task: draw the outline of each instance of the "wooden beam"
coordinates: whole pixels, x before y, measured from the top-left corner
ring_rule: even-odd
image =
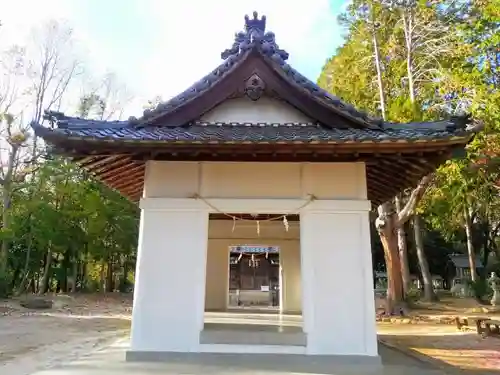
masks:
[[[139,199],[141,194],[142,196],[143,186],[143,182],[139,182],[127,188],[125,188],[122,190],[124,194],[128,194],[132,196],[137,196],[135,195],[139,194]]]
[[[414,176],[421,176],[421,174],[417,174],[408,169],[401,169],[401,166],[396,162],[389,163],[385,162],[379,161],[379,164],[370,167],[366,169],[372,171],[382,178],[385,182],[385,183],[390,185],[391,181],[397,178],[403,181],[408,184],[412,184],[414,180]]]
[[[127,170],[122,173],[117,173],[117,174],[110,177],[106,178],[107,183],[113,184],[117,181],[122,180],[125,178],[129,178],[132,176],[138,175],[141,177],[144,175],[145,171],[145,165],[138,165],[134,167],[132,167],[128,170]]]
[[[108,168],[105,169],[101,171],[95,171],[94,173],[100,177],[102,179],[113,176],[129,169],[132,165],[136,164],[129,159],[128,157],[123,159],[118,162],[113,164]]]
[[[93,169],[86,169],[86,170],[95,175],[101,174],[114,169],[131,161],[129,156],[125,157],[121,157],[116,159],[107,164],[103,164]]]
[[[141,172],[136,172],[135,174],[123,176],[124,177],[120,180],[109,184],[111,185],[117,189],[120,189],[135,183],[141,182],[141,185],[144,181],[144,175],[143,171],[139,171]]]
[[[125,155],[117,154],[119,155],[103,156],[93,157],[94,161],[86,162],[82,161],[78,162],[79,167],[85,168],[90,170],[95,169],[100,166],[104,164],[108,164],[108,165],[112,162],[123,157]]]
[[[105,174],[100,174],[99,177],[111,183],[118,180],[122,180],[129,177],[129,176],[136,175],[139,170],[142,176],[144,174],[145,166],[143,165],[138,165],[131,163],[111,171],[109,171]]]

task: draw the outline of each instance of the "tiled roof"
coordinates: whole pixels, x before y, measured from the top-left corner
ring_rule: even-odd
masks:
[[[467,255],[450,255],[449,257],[454,266],[458,268],[470,268],[470,264],[469,259]],[[476,267],[479,268],[483,268],[483,265],[481,260],[480,257],[476,257]]]
[[[187,126],[173,127],[156,126],[138,129],[117,123],[112,127],[105,127],[95,126],[79,127],[75,126],[52,129],[37,127],[36,131],[40,136],[47,137],[52,135],[93,140],[122,140],[174,142],[219,142],[223,143],[234,142],[302,142],[306,143],[327,142],[343,143],[348,142],[399,142],[403,140],[410,142],[436,140],[443,140],[466,135],[463,130],[452,131],[424,128],[375,130],[369,129],[345,129],[327,128],[318,124],[306,123],[267,124],[243,123],[219,123],[195,122]]]
[[[158,104],[155,109],[146,109],[140,118],[130,117],[129,121],[136,124],[145,124],[165,114],[176,110],[191,100],[201,95],[217,83],[237,66],[253,50],[261,54],[274,70],[299,89],[304,91],[328,108],[350,119],[367,127],[378,128],[382,123],[381,119],[372,117],[366,113],[358,110],[351,105],[344,102],[338,97],[329,93],[291,67],[287,62],[289,54],[280,48],[276,42],[274,33],[265,31],[266,23],[265,15],[260,19],[255,11],[252,18],[245,16],[245,31],[237,33],[232,47],[224,51],[221,55],[223,63],[207,75],[183,92],[168,101]]]

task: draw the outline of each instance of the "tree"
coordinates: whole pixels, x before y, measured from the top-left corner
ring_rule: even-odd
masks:
[[[26,72],[26,66],[25,48],[15,45],[2,53],[0,59],[0,74],[2,79],[0,81],[0,113],[9,113],[14,105],[19,100],[23,93],[21,83]]]
[[[120,276],[123,286],[128,283],[135,258],[138,213],[136,206],[83,173],[72,163],[65,159],[46,155],[44,145],[37,145],[36,138],[29,146],[30,134],[26,119],[41,123],[44,109],[56,109],[71,104],[72,86],[82,70],[82,64],[75,51],[72,30],[65,24],[51,21],[42,27],[33,30],[31,43],[26,46],[14,46],[0,56],[0,86],[0,107],[2,131],[0,135],[2,167],[0,172],[2,227],[0,234],[0,295],[5,295],[14,289],[19,293],[26,290],[36,293],[59,290],[96,289],[95,267],[104,261],[108,281]],[[96,91],[82,99],[80,109],[84,116],[93,116],[96,108],[100,119],[120,116],[129,95],[112,73],[101,79]],[[6,108],[14,112],[16,116],[6,114]],[[109,290],[115,288],[109,283]]]
[[[449,60],[455,36],[449,32],[450,19],[454,18],[455,11],[450,13],[449,7],[440,8],[435,4],[428,4],[424,7],[420,6],[416,0],[386,0],[390,10],[397,11],[401,18],[400,26],[402,24],[404,44],[403,42],[404,57],[406,64],[406,77],[409,101],[413,121],[423,119],[422,113],[423,95],[429,96],[426,90],[427,86],[443,74],[443,61]],[[425,299],[432,300],[436,298],[434,291],[430,272],[423,245],[421,220],[417,213],[413,219],[413,225],[416,248],[423,281]],[[399,239],[400,258],[403,271],[403,282],[405,282],[405,272],[408,268],[406,250],[406,245],[401,238],[405,236],[401,229],[398,231]],[[396,197],[396,207],[400,198]]]
[[[106,108],[106,104],[105,100],[95,93],[91,93],[82,97],[79,105],[77,111],[78,116],[85,118],[95,118],[102,119],[104,116],[104,112]]]
[[[381,239],[384,249],[388,279],[387,312],[392,312],[395,308],[399,308],[401,303],[404,299],[404,292],[402,283],[401,268],[401,264],[398,251],[397,233],[397,229],[403,225],[410,219],[414,212],[426,189],[431,182],[432,176],[428,175],[421,180],[415,189],[413,189],[407,202],[404,207],[399,213],[395,211],[391,201],[385,203],[379,206],[378,211],[378,217],[375,224]]]
[[[440,84],[451,70],[466,63],[463,54],[457,53],[456,42],[458,38],[463,6],[443,6],[434,2],[354,0],[341,18],[348,31],[345,43],[325,66],[319,80],[320,85],[358,107],[378,114],[384,119],[400,122],[431,119],[452,113],[444,104],[445,100]],[[378,208],[379,216],[375,223],[384,247],[388,277],[388,312],[404,300],[404,285],[401,274],[406,272],[404,243],[401,239],[405,223],[411,218],[434,176],[425,176],[410,193],[404,207],[399,196],[396,203],[402,209],[396,210],[392,201],[386,202]],[[398,253],[398,230],[400,234],[400,244]],[[413,234],[420,235],[422,231],[418,230]],[[425,280],[429,280],[431,275],[426,275]],[[373,101],[373,97],[379,98],[377,102]],[[422,250],[419,256],[426,256]],[[425,266],[421,272],[427,272]]]
[[[84,117],[94,118],[100,120],[111,120],[109,119],[119,120],[122,118],[125,107],[132,101],[133,97],[126,85],[120,82],[115,73],[108,72],[96,82],[92,82],[85,89],[86,93],[81,98],[78,113]],[[88,111],[81,111],[88,106]],[[82,100],[86,102],[84,104]]]
[[[8,146],[6,158],[1,165],[6,167],[0,169],[0,185],[2,188],[2,242],[0,250],[0,275],[5,275],[7,268],[7,260],[9,248],[9,243],[11,235],[10,230],[12,207],[12,195],[14,190],[16,179],[21,178],[23,171],[20,170],[20,159],[22,148],[26,143],[28,136],[27,131],[23,129],[16,131],[14,127],[14,117],[8,114],[4,114],[0,116],[0,123],[4,129],[4,138]]]
[[[413,218],[415,245],[419,267],[421,272],[424,286],[424,299],[428,301],[434,300],[437,298],[434,290],[432,277],[426,255],[424,251],[423,232],[422,224],[422,219],[420,215],[416,214]]]
[[[405,274],[407,286],[409,282],[409,274],[408,270],[405,243],[401,239],[404,235],[404,225],[413,213],[430,180],[430,177],[424,177],[417,187],[411,194],[406,204],[398,213],[395,209],[392,202],[386,202],[378,207],[378,217],[375,224],[380,236],[384,249],[388,279],[387,304],[388,313],[392,311],[404,300],[403,272]],[[383,21],[394,22],[390,15],[378,3],[370,1],[354,2],[350,9],[350,13],[353,18],[349,21],[355,31],[363,29],[360,25],[364,25],[364,30],[370,34],[371,46],[373,50],[373,57],[379,102],[379,111],[383,119],[387,120],[386,90],[383,72],[387,70],[383,64],[378,40],[380,35],[387,44],[389,38],[386,32],[379,32]],[[399,251],[403,254],[402,258]]]
[[[39,29],[32,30],[33,38],[33,45],[31,46],[29,66],[29,75],[31,82],[31,92],[34,98],[32,120],[37,123],[41,122],[44,110],[51,110],[55,105],[55,109],[60,109],[64,95],[68,90],[70,84],[76,76],[82,72],[81,62],[77,57],[74,49],[73,30],[65,24],[62,24],[54,20],[50,20]]]
[[[427,203],[431,216],[432,225],[446,233],[452,238],[458,227],[462,227],[465,234],[467,247],[466,251],[469,256],[472,280],[477,280],[475,261],[478,244],[476,238],[484,238],[482,248],[484,264],[487,264],[489,252],[497,247],[494,238],[498,236],[499,219],[498,202],[498,192],[495,192],[495,183],[499,180],[498,157],[500,149],[500,139],[498,135],[500,115],[498,104],[500,100],[500,56],[499,52],[500,42],[500,1],[466,1],[467,8],[461,12],[462,20],[459,25],[459,38],[457,51],[461,59],[461,64],[453,64],[441,81],[440,94],[445,100],[441,105],[445,108],[470,111],[474,117],[484,123],[484,131],[476,137],[468,149],[466,158],[450,162],[438,171],[439,186],[432,190]]]

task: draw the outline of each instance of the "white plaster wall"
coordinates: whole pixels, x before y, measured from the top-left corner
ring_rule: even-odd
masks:
[[[227,100],[201,117],[199,121],[214,122],[271,123],[311,123],[313,120],[285,102],[275,99],[264,97],[257,101],[253,101],[245,97]]]
[[[277,221],[261,221],[259,225],[260,230],[257,234],[257,226],[256,222],[242,221],[236,221],[234,224],[232,220],[210,220],[209,225],[209,239],[233,239],[242,240],[246,242],[250,242],[263,244],[267,241],[280,240],[298,240],[300,235],[299,223],[293,222],[289,222],[289,227],[287,231],[281,220]]]
[[[376,326],[375,322],[372,268],[368,212],[368,208],[363,212],[309,212],[305,210],[301,217],[301,243],[304,329],[307,334],[307,354],[331,355],[356,355],[377,356]]]
[[[314,194],[318,199],[367,199],[366,186],[365,167],[364,163],[265,163],[243,162],[186,162],[148,161],[146,169],[144,194],[145,198],[189,198],[197,194],[206,198],[303,198],[310,194]]]
[[[131,338],[131,351],[163,351],[184,352],[199,351],[199,334],[203,327],[203,318],[206,253],[208,232],[208,211],[203,209],[195,210],[168,210],[142,209],[141,216],[132,323]]]

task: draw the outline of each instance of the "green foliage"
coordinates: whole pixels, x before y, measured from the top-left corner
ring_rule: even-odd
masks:
[[[459,239],[464,223],[463,209],[470,209],[474,232],[473,240],[482,252],[482,257],[487,261],[489,251],[498,251],[497,240],[500,217],[499,183],[500,127],[500,57],[499,53],[500,39],[500,0],[493,1],[473,1],[467,2],[468,7],[462,22],[457,26],[461,39],[457,53],[461,55],[461,63],[454,63],[441,83],[440,92],[448,93],[446,105],[450,108],[464,109],[471,113],[474,118],[484,124],[484,131],[477,136],[469,146],[466,157],[449,161],[438,170],[436,183],[429,191],[422,207],[433,227],[441,231],[451,240]],[[482,243],[478,243],[477,238],[482,239]]]
[[[98,119],[102,120],[107,106],[105,100],[95,93],[92,93],[81,97],[77,113],[80,117],[84,118],[95,117]]]
[[[500,255],[498,236],[500,225],[500,32],[500,0],[470,0],[457,2],[374,0],[353,0],[340,19],[346,31],[345,42],[325,64],[318,81],[319,85],[356,107],[382,117],[375,56],[375,41],[379,51],[386,119],[390,121],[401,122],[439,119],[466,112],[470,113],[475,120],[484,124],[484,130],[468,146],[465,154],[447,162],[438,169],[435,180],[418,207],[419,212],[427,222],[426,252],[439,263],[439,267],[430,261],[431,269],[442,268],[443,260],[449,252],[465,251],[464,210],[470,210],[474,245],[486,263],[489,252],[493,251]],[[375,247],[374,258],[380,264],[381,252]],[[413,81],[413,100],[411,96],[410,81]],[[439,237],[439,245],[429,239]]]
[[[480,301],[483,300],[487,300],[491,297],[493,292],[490,285],[489,285],[487,280],[481,279],[478,280],[469,284],[475,298]]]
[[[13,285],[18,289],[22,289],[22,283],[30,284],[31,289],[42,290],[46,286],[40,285],[48,256],[52,260],[48,271],[47,287],[53,290],[60,289],[66,291],[70,279],[76,278],[78,290],[102,290],[103,279],[108,273],[108,268],[112,268],[112,286],[107,282],[109,289],[118,287],[120,282],[115,281],[115,277],[125,278],[124,272],[133,271],[137,241],[138,219],[138,207],[118,194],[86,175],[74,164],[60,158],[44,161],[26,183],[16,185],[12,205],[12,223],[8,231],[1,234],[10,239],[9,256],[9,273],[6,285]]]
[[[418,288],[414,287],[410,288],[410,289],[406,295],[406,298],[408,302],[415,302],[421,299],[421,292]]]

